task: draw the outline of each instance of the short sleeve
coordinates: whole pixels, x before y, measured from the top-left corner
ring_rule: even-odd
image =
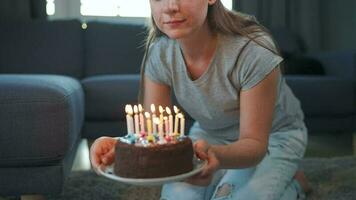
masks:
[[[238,74],[241,90],[247,90],[255,86],[267,76],[274,68],[278,67],[283,60],[283,58],[274,52],[276,52],[277,52],[276,48],[273,42],[270,37],[266,36],[261,36],[255,39],[271,49],[269,49],[262,46],[254,41],[250,41],[247,45],[242,51],[237,64]]]
[[[169,65],[167,61],[167,59],[166,52],[162,50],[162,43],[161,45],[159,40],[150,46],[147,59],[145,65],[145,69],[144,74],[151,80],[157,83],[164,84],[170,86],[171,86],[171,70],[169,69]]]

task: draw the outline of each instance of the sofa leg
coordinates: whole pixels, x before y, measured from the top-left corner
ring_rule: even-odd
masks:
[[[90,170],[91,168],[91,166],[89,158],[89,152],[88,143],[86,139],[82,139],[77,149],[77,150],[74,162],[72,167],[72,171],[83,171]]]
[[[21,200],[45,200],[46,198],[42,195],[21,195]]]

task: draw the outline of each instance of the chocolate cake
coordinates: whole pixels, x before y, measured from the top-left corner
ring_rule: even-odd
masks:
[[[182,137],[182,138],[161,144],[157,143],[146,145],[138,145],[134,143],[127,142],[119,139],[116,145],[115,156],[114,173],[120,177],[135,178],[155,178],[172,176],[182,174],[191,171],[193,168],[193,150],[192,141],[187,137]]]

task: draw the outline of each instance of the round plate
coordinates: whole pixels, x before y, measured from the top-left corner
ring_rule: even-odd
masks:
[[[103,169],[98,169],[99,174],[107,178],[117,181],[129,184],[136,185],[146,186],[155,185],[160,185],[171,182],[175,182],[183,180],[196,174],[200,172],[203,168],[206,163],[206,161],[199,160],[194,158],[193,163],[193,170],[189,172],[182,174],[174,176],[157,178],[129,178],[121,177],[113,173],[113,165],[111,165]]]

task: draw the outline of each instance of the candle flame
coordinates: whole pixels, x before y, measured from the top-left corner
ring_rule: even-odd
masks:
[[[168,117],[166,116],[162,118],[165,120],[168,120]]]
[[[161,114],[165,111],[162,106],[159,106],[159,111]]]
[[[141,104],[138,104],[138,108],[139,112],[142,112],[143,110],[143,108]]]
[[[184,118],[184,115],[182,113],[178,113],[177,116],[179,118]]]
[[[137,104],[136,106],[135,104],[133,109],[135,114],[137,114],[138,113],[138,109]]]
[[[153,123],[158,124],[160,124],[160,119],[156,117],[154,118],[153,119]]]
[[[132,106],[128,104],[125,106],[125,112],[128,114],[132,115],[133,111],[132,110]]]
[[[145,117],[149,119],[150,117],[150,113],[148,112],[143,113],[145,114]]]
[[[154,113],[155,113],[155,105],[153,104],[151,104],[150,109],[151,107],[151,112]]]
[[[180,111],[179,110],[175,105],[174,107],[174,111],[176,114]]]
[[[171,111],[169,107],[166,107],[166,111],[168,115],[171,115]]]

